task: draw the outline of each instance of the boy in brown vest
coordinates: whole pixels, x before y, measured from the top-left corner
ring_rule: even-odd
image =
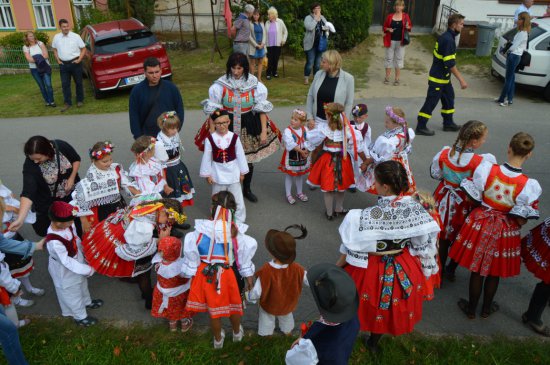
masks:
[[[284,231],[270,230],[266,233],[265,244],[273,260],[263,265],[256,274],[257,280],[254,287],[249,295],[249,299],[254,300],[259,299],[259,311],[258,334],[262,336],[270,336],[274,333],[276,319],[279,319],[279,328],[285,335],[290,335],[295,325],[293,316],[303,285],[309,286],[306,276],[306,271],[302,266],[294,262],[296,255],[296,239],[304,239],[307,235],[307,230],[302,225],[294,225],[287,227]],[[301,230],[301,235],[296,238],[287,232],[291,228]]]

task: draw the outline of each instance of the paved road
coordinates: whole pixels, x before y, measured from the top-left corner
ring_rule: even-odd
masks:
[[[283,176],[276,170],[281,154],[277,154],[257,165],[253,187],[260,200],[257,204],[247,204],[249,233],[259,241],[259,248],[254,261],[259,268],[268,258],[262,239],[269,228],[281,229],[292,223],[302,223],[308,227],[309,238],[298,243],[297,262],[307,267],[319,262],[334,262],[338,256],[339,238],[337,232],[339,220],[329,222],[324,218],[322,197],[320,191],[308,192],[311,201],[289,206],[285,199]],[[0,119],[0,156],[0,176],[7,186],[19,194],[21,183],[21,171],[24,158],[21,148],[28,137],[37,134],[69,141],[83,157],[82,173],[90,165],[86,158],[87,150],[98,140],[111,139],[117,147],[114,156],[116,161],[128,167],[132,158],[129,148],[132,142],[126,112],[108,115],[89,115],[18,119]],[[458,298],[467,296],[468,272],[462,269],[458,271],[456,284],[446,284],[436,292],[436,299],[425,305],[424,318],[416,328],[425,333],[479,334],[484,335],[499,333],[509,335],[529,336],[533,333],[521,324],[520,315],[526,308],[535,280],[524,268],[520,277],[503,280],[496,298],[501,305],[501,310],[489,319],[467,321],[456,306]],[[531,176],[539,180],[543,187],[550,187],[548,156],[550,152],[550,135],[549,126],[550,104],[517,97],[512,108],[501,108],[492,102],[481,99],[458,98],[456,119],[458,123],[479,118],[489,126],[489,138],[482,151],[494,153],[501,162],[505,157],[509,138],[516,132],[522,130],[534,134],[537,144],[533,158],[526,163],[525,170]],[[89,279],[91,294],[105,300],[105,306],[93,313],[101,319],[158,323],[143,308],[137,286],[96,275]],[[201,156],[192,143],[194,134],[205,117],[198,111],[186,111],[186,121],[182,133],[185,148],[184,159],[194,179],[196,191],[196,205],[187,210],[191,219],[206,217],[208,212],[210,187],[197,175]],[[442,146],[452,144],[457,134],[441,132],[440,117],[435,115],[430,125],[438,131],[435,137],[417,137],[411,159],[412,168],[419,187],[432,191],[437,183],[429,178],[429,162]],[[36,286],[46,288],[46,297],[37,298],[35,307],[19,310],[23,314],[54,316],[60,313],[51,280],[47,272],[47,255],[39,252],[35,257],[36,269],[32,275],[32,281]],[[403,107],[409,117],[415,115],[424,100],[420,98],[367,100],[370,109],[369,122],[373,128],[373,135],[377,137],[383,130],[383,109],[389,103]],[[303,294],[295,314],[297,321],[316,318],[316,310],[308,288]],[[358,193],[346,195],[345,205],[349,208],[363,208],[371,205],[376,201],[372,195]],[[257,306],[248,306],[244,322],[248,329],[256,328]],[[272,117],[282,126],[286,125],[292,108],[277,108]],[[550,215],[549,192],[545,192],[540,205],[542,217]],[[32,229],[25,227],[23,236],[32,237]],[[207,324],[207,315],[200,315],[199,322]],[[550,310],[546,310],[544,319],[550,324]],[[533,221],[527,228],[535,226]]]

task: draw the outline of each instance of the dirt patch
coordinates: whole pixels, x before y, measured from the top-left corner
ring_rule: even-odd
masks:
[[[405,67],[401,70],[400,85],[393,86],[394,74],[393,69],[389,86],[383,83],[385,74],[384,65],[385,49],[382,42],[382,35],[371,35],[375,37],[379,37],[379,41],[371,42],[369,68],[366,72],[367,82],[365,88],[357,89],[355,99],[365,99],[383,97],[394,97],[398,98],[413,97],[422,97],[426,95],[427,87],[428,72],[432,62],[432,53],[428,51],[413,37],[410,45],[405,48]],[[458,68],[468,83],[468,89],[461,90],[457,81],[454,77],[452,81],[455,87],[456,97],[486,98],[491,100],[500,93],[502,82],[490,75],[490,70],[476,65],[460,66],[460,58],[457,62]]]

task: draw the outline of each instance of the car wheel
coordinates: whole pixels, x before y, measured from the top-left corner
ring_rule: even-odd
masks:
[[[95,99],[101,99],[105,97],[105,94],[95,87],[94,83],[93,82],[92,77],[89,77],[90,85]]]
[[[550,83],[545,87],[544,92],[543,94],[545,99],[550,102]]]

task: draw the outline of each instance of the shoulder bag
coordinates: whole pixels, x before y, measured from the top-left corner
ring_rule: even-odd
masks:
[[[516,72],[519,70],[523,70],[524,68],[529,66],[531,62],[531,55],[527,50],[529,47],[529,40],[528,38],[526,48],[523,52],[521,56],[521,58],[517,68],[516,67]]]

